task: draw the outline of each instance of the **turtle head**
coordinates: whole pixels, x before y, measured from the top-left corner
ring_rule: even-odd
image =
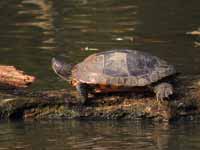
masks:
[[[64,62],[64,60],[56,58],[52,58],[52,67],[55,73],[63,79],[66,80],[70,80],[68,79],[71,74],[72,65],[70,64],[66,64],[68,63]]]

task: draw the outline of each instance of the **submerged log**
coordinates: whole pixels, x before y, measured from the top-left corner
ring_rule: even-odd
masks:
[[[2,86],[11,87],[22,88],[27,87],[30,83],[34,82],[35,78],[35,77],[27,75],[22,71],[21,70],[17,70],[14,66],[8,66],[0,65],[0,85]]]
[[[15,118],[32,119],[63,118],[70,119],[74,118],[83,119],[131,119],[135,120],[140,119],[149,119],[167,121],[177,119],[188,116],[191,118],[199,114],[200,114],[200,80],[196,78],[189,80],[186,78],[182,77],[177,80],[175,90],[175,94],[168,100],[163,101],[159,103],[155,98],[155,96],[147,93],[139,93],[135,95],[128,93],[121,93],[109,95],[98,95],[90,97],[88,103],[82,106],[79,103],[77,99],[77,93],[73,90],[69,91],[65,90],[52,91],[48,91],[29,94],[26,94],[22,96],[16,95],[16,96],[6,93],[2,93],[0,96],[0,114],[1,118]]]

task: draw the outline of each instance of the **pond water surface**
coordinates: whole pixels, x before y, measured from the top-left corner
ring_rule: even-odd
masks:
[[[35,122],[1,122],[0,127],[0,150],[15,149],[20,149],[47,150],[90,150],[88,149],[97,150],[114,150],[112,149],[121,150],[121,149],[128,150],[196,150],[200,149],[200,129],[200,122],[185,122],[168,125],[162,124],[155,124],[144,122],[122,121],[42,121],[38,122],[34,121]]]
[[[168,61],[176,67],[178,71],[184,74],[188,78],[195,76],[200,74],[200,36],[187,34],[193,31],[200,30],[200,1],[196,0],[169,0],[167,1],[155,0],[74,0],[0,0],[0,64],[14,65],[37,77],[37,81],[34,85],[30,87],[31,91],[66,88],[70,88],[68,84],[59,79],[52,71],[50,63],[52,57],[59,55],[66,57],[66,62],[76,63],[81,61],[87,56],[93,53],[110,49],[124,48],[135,49],[148,52],[158,56]],[[26,123],[22,122],[0,123],[0,149],[32,149],[64,149],[94,149],[98,150],[115,149],[186,149],[200,149],[199,138],[200,140],[200,131],[198,122],[183,124],[173,126],[156,126],[149,124],[141,125],[131,122],[87,122],[66,121],[62,122],[36,122]]]

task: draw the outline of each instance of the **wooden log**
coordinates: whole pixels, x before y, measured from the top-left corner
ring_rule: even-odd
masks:
[[[136,96],[132,95],[129,93],[125,93],[109,95],[99,95],[90,97],[88,103],[83,106],[79,104],[77,97],[77,92],[74,90],[55,90],[39,92],[30,94],[28,93],[22,96],[20,96],[2,93],[0,95],[0,118],[4,118],[8,119],[11,118],[36,119],[61,118],[70,119],[74,118],[83,119],[129,119],[127,120],[147,119],[163,121],[168,121],[188,117],[191,119],[200,114],[200,77],[194,78],[189,77],[187,78],[183,77],[179,77],[175,84],[175,93],[170,99],[162,101],[160,103],[156,100],[154,95],[145,95],[145,93],[142,93]]]
[[[0,65],[0,82],[1,86],[9,86],[18,88],[22,88],[26,87],[33,82],[34,82],[35,78],[36,77],[25,74],[23,71],[17,69],[13,66],[8,66]]]

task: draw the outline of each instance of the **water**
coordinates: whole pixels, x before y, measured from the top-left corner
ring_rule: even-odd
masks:
[[[66,57],[66,61],[74,64],[79,62],[89,55],[97,51],[101,51],[116,48],[126,48],[142,50],[157,55],[175,65],[178,71],[188,75],[195,75],[200,73],[200,59],[199,46],[195,46],[195,42],[199,42],[199,36],[194,36],[188,35],[185,33],[198,29],[200,25],[200,21],[199,17],[200,13],[199,2],[196,0],[189,1],[185,0],[176,0],[163,2],[159,0],[144,1],[134,0],[115,1],[113,0],[65,0],[61,2],[57,0],[16,0],[8,1],[2,0],[0,3],[0,56],[0,64],[7,64],[14,65],[37,77],[37,84],[32,86],[32,90],[39,90],[64,88],[68,85],[56,77],[51,68],[50,61],[53,56],[62,55]]]
[[[3,150],[11,149],[15,149],[52,150],[74,150],[78,149],[82,150],[86,150],[90,149],[95,150],[119,150],[123,149],[130,150],[136,149],[137,150],[187,150],[191,149],[196,150],[200,149],[200,133],[195,131],[200,130],[199,122],[194,123],[190,123],[186,122],[182,124],[178,123],[169,125],[161,124],[156,124],[127,121],[96,121],[51,121],[42,121],[38,122],[1,122],[0,127],[0,149]]]
[[[158,56],[168,61],[187,77],[195,76],[200,74],[200,36],[187,34],[185,33],[200,29],[200,2],[197,0],[170,0],[166,1],[154,0],[125,0],[121,1],[111,0],[47,0],[0,0],[0,64],[14,65],[30,74],[36,75],[37,79],[36,83],[31,86],[29,90],[42,90],[66,88],[71,88],[68,84],[59,79],[53,72],[51,68],[50,61],[53,56],[61,55],[65,57],[67,62],[76,64],[92,53],[115,48],[123,48],[136,49],[148,52]],[[149,124],[143,126],[132,123],[116,122],[75,122],[59,122],[7,123],[1,123],[0,130],[1,135],[0,140],[0,149],[42,149],[86,149],[91,148],[100,150],[109,149],[141,149],[199,149],[199,123],[183,124],[165,127],[161,126],[153,126]]]

